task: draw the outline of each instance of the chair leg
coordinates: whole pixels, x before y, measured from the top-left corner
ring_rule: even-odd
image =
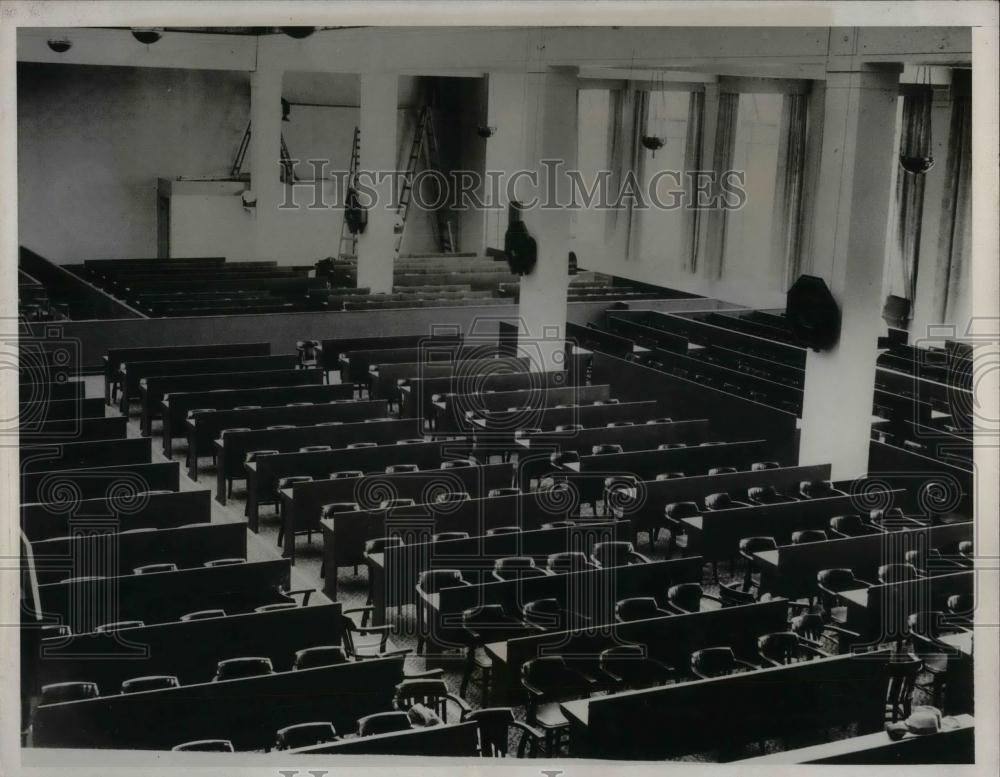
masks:
[[[226,479],[227,487],[227,498],[231,498],[233,489],[233,479]]]

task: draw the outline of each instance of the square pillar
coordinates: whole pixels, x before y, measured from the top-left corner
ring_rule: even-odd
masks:
[[[358,236],[357,261],[358,265],[357,282],[359,287],[368,287],[374,293],[391,292],[393,285],[396,210],[393,201],[393,173],[396,169],[397,155],[397,129],[398,79],[395,73],[363,73],[360,80],[360,171],[363,186],[377,193],[378,201],[368,209],[367,228]]]
[[[878,334],[882,330],[883,278],[892,190],[892,165],[897,164],[896,127],[899,68],[828,73],[825,92],[823,140],[813,230],[812,272],[825,280],[842,311],[842,329],[838,345],[826,352],[809,352],[806,367],[799,464],[831,463],[834,480],[855,478],[867,473]]]

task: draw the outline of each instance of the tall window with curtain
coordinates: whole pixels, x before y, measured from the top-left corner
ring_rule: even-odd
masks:
[[[907,172],[900,167],[896,174],[894,234],[890,243],[884,286],[887,293],[915,302],[916,295],[920,242],[924,205],[925,175]],[[932,92],[929,87],[916,86],[909,88],[901,99],[900,134],[899,155],[926,156],[930,151]]]
[[[801,273],[803,223],[802,219],[803,187],[807,141],[808,107],[808,95],[802,92],[784,95],[781,115],[772,234],[773,277],[782,278],[784,287],[789,288]]]
[[[697,91],[689,93],[687,125],[685,140],[684,165],[681,169],[687,174],[684,183],[687,203],[694,203],[696,183],[692,172],[701,171],[704,159],[703,150],[705,100],[705,91]],[[701,211],[693,207],[686,207],[684,217],[684,267],[692,273],[697,272]]]
[[[643,159],[641,151],[641,137],[644,131],[648,107],[648,93],[628,85],[625,89],[612,91],[609,108],[608,139],[608,155],[610,172],[609,185],[613,199],[626,183],[630,174],[634,176],[636,181],[641,181]],[[609,209],[606,224],[606,242],[620,249],[627,260],[634,252],[635,239],[632,234],[634,217],[633,201],[626,198],[621,209]]]
[[[721,192],[721,177],[733,167],[733,155],[736,136],[740,95],[734,92],[721,92],[719,96],[718,112],[713,153],[713,171],[716,177],[715,195]],[[706,253],[707,262],[706,273],[709,278],[718,279],[722,277],[728,225],[727,210],[717,207],[708,212],[708,229]]]
[[[954,71],[953,77],[949,145],[942,206],[942,222],[940,232],[934,309],[941,322],[953,322],[963,327],[966,322],[958,320],[969,314],[971,243],[971,179],[972,113],[969,71]]]

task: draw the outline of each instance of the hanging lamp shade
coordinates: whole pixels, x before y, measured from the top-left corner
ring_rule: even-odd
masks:
[[[141,43],[148,45],[156,43],[161,39],[163,31],[162,28],[148,27],[150,28],[133,28],[131,31],[132,36]]]
[[[645,135],[641,137],[641,142],[644,148],[654,152],[662,148],[665,144],[663,139],[654,135]]]
[[[66,38],[56,38],[47,40],[48,47],[55,53],[64,53],[72,47],[72,42]]]
[[[288,27],[280,27],[281,32],[294,39],[303,39],[308,37],[315,32],[316,27],[294,26],[290,26]]]

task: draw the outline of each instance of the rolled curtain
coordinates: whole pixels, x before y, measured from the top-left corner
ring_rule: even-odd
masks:
[[[722,179],[724,174],[731,169],[733,157],[738,115],[739,93],[719,93],[718,117],[713,154],[713,171],[715,178],[713,189],[716,200],[713,208],[708,211],[709,227],[707,236],[706,273],[710,279],[719,279],[722,275],[725,251],[727,216],[728,212],[722,202]]]
[[[775,264],[775,277],[782,277],[786,289],[801,275],[801,250],[803,229],[802,204],[807,134],[808,94],[786,94],[783,99],[774,206],[774,218],[772,224],[772,253]]]
[[[688,204],[684,220],[684,267],[693,273],[697,270],[699,243],[700,217],[701,211],[694,206],[696,194],[696,182],[694,173],[701,170],[703,162],[703,144],[705,95],[703,91],[690,92],[684,159],[684,174],[685,199]]]
[[[967,284],[971,245],[971,132],[972,128],[971,97],[966,95],[952,97],[949,146],[942,205],[942,221],[939,240],[939,258],[936,282],[935,310],[941,322],[948,322],[969,311],[962,297],[968,294]]]
[[[890,251],[887,292],[915,302],[917,278],[919,266],[919,250],[922,225],[925,184],[925,175],[909,173],[900,167],[897,172],[895,199],[896,214],[895,235]],[[930,151],[932,91],[927,89],[903,97],[899,156],[927,156]]]

